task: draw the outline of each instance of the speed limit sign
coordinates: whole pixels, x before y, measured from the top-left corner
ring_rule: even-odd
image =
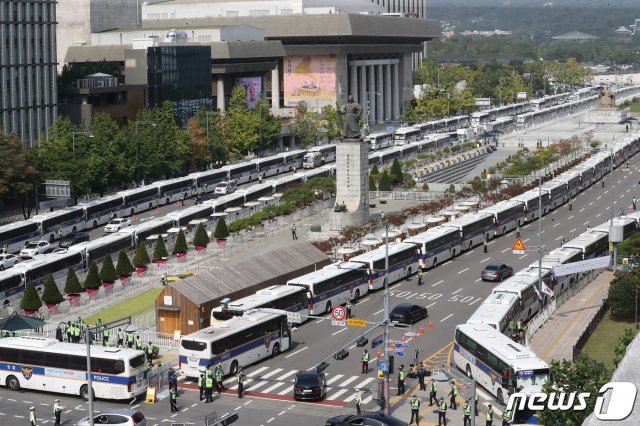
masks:
[[[341,306],[337,306],[332,309],[332,317],[337,321],[342,321],[346,319],[347,313],[345,309]]]

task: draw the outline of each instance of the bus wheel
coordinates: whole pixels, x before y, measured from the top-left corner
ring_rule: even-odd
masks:
[[[20,385],[19,381],[15,376],[11,375],[9,376],[8,376],[6,380],[6,384],[7,388],[13,391],[19,391],[20,389]]]
[[[473,379],[471,369],[469,364],[467,364],[466,367],[466,374],[469,379]]]
[[[279,343],[275,343],[272,350],[272,356],[277,356],[280,352],[280,347]]]
[[[52,233],[49,238],[49,243],[53,243],[54,241],[54,236]]]
[[[411,272],[411,268],[408,268],[406,272],[406,274],[405,279],[408,280],[410,279],[412,271]]]
[[[527,324],[530,321],[531,317],[531,310],[529,307],[527,318]]]
[[[497,400],[502,404],[504,404],[503,392],[501,388],[500,387],[497,391]]]
[[[76,233],[77,231],[77,229],[75,225],[72,229],[72,233]]]
[[[85,383],[85,385],[82,385],[80,389],[80,394],[81,398],[85,401],[88,401],[89,399],[89,392],[88,387]],[[95,390],[92,389],[93,396],[94,398],[93,399],[95,400]]]
[[[238,370],[238,364],[237,360],[234,360],[231,364],[230,368],[229,373],[231,376],[235,376],[237,374]]]
[[[506,227],[503,227],[502,235],[503,234],[507,233],[506,232]]]
[[[131,209],[130,212],[130,216],[134,216],[134,209]]]
[[[330,314],[332,310],[332,305],[330,301],[328,301],[326,305],[325,312],[326,314]]]
[[[433,266],[434,268],[436,267],[438,263],[437,258],[434,258]]]
[[[360,292],[358,288],[355,292],[354,297],[354,301],[356,301],[360,299]]]
[[[95,230],[98,226],[97,221],[94,220],[93,223],[93,227]]]

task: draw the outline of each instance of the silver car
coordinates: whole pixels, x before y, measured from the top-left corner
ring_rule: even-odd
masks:
[[[5,269],[10,268],[19,262],[19,258],[15,255],[11,254],[0,254],[0,271],[3,271]]]
[[[110,409],[107,409],[98,414],[94,414],[94,425],[108,425],[131,426],[146,426],[146,420],[142,412],[133,409],[121,408],[114,408]],[[89,418],[87,417],[78,421],[77,426],[89,426]]]

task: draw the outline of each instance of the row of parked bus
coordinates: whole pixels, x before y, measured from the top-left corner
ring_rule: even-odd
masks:
[[[278,317],[280,328],[269,333],[269,341],[241,347],[220,344],[218,339],[235,339],[231,330],[238,328],[240,335],[252,327],[250,318],[262,309],[275,309],[299,313],[303,322],[305,316],[327,314],[335,307],[360,298],[383,287],[386,279],[390,284],[407,277],[421,269],[431,268],[472,248],[538,218],[538,200],[542,201],[542,214],[546,214],[570,199],[606,174],[611,160],[617,166],[637,152],[640,146],[640,135],[629,137],[614,146],[613,155],[602,152],[594,155],[588,160],[543,185],[541,196],[536,189],[477,212],[468,214],[400,242],[388,243],[389,267],[385,276],[385,245],[351,258],[346,262],[337,262],[318,270],[290,280],[284,285],[271,286],[254,294],[213,309],[210,318],[211,326],[182,338],[180,350],[180,369],[186,376],[197,377],[206,365],[221,363],[225,372],[233,372],[262,358],[286,349],[281,336],[288,335],[283,324],[285,318],[282,314]],[[603,224],[565,244],[561,249],[554,250],[543,259],[543,280],[551,290],[563,291],[574,283],[576,276],[568,276],[556,281],[552,278],[551,271],[554,265],[600,256],[608,250],[607,237],[608,225]],[[497,287],[488,299],[489,303],[501,304],[516,303],[516,309],[527,319],[534,315],[546,301],[539,301],[535,287],[538,279],[537,264],[533,264]],[[518,387],[536,380],[541,381],[548,373],[546,364],[530,374],[514,373],[514,380],[519,380]],[[635,231],[640,214],[635,218],[619,218],[615,220],[624,225],[625,235]],[[470,327],[483,328],[485,333],[501,334],[482,321],[476,322],[472,318]],[[496,328],[504,329],[507,323],[503,320]],[[498,388],[491,390],[495,396],[498,392]],[[500,390],[500,398],[507,394]],[[260,354],[250,352],[259,349]],[[211,348],[220,348],[212,353]]]

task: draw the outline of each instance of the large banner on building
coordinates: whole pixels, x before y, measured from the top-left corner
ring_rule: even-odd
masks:
[[[255,108],[255,104],[262,96],[262,77],[244,77],[242,78],[236,78],[235,83],[236,86],[242,86],[245,88],[248,107],[251,109]]]
[[[300,56],[288,56],[284,58],[284,100],[285,106],[294,107],[302,101],[306,102],[308,107],[313,110],[319,109],[326,105],[335,105],[336,99],[336,55],[326,55]]]

